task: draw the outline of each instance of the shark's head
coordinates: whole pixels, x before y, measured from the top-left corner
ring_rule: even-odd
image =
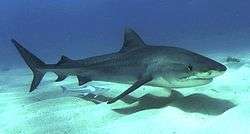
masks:
[[[121,53],[132,52],[136,50],[140,51],[140,55],[144,55],[146,57],[144,61],[146,65],[149,64],[148,67],[149,72],[152,71],[151,74],[156,79],[150,84],[158,86],[177,87],[187,87],[198,86],[210,83],[214,78],[221,75],[225,72],[227,68],[223,65],[211,59],[196,53],[189,51],[185,49],[175,47],[159,46],[151,46],[144,43],[144,42],[136,32],[131,29],[126,29],[125,32],[123,47],[120,51]]]
[[[224,65],[216,61],[209,58],[193,52],[184,49],[178,48],[172,48],[168,49],[168,54],[167,55],[172,61],[170,62],[174,63],[174,67],[173,65],[171,69],[175,71],[170,71],[170,74],[168,73],[172,79],[170,79],[170,85],[171,83],[173,87],[187,87],[198,86],[210,83],[213,79],[214,78],[223,74],[227,69]],[[169,51],[171,49],[174,51]]]

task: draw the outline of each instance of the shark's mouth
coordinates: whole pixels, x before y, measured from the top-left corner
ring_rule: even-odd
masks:
[[[199,72],[191,74],[188,76],[187,76],[180,78],[182,81],[189,80],[204,81],[212,81],[213,79],[214,78],[223,74],[225,72],[222,72],[210,70],[211,71],[203,72]]]
[[[191,80],[198,81],[211,81],[214,79],[212,78],[204,78],[206,77],[203,78],[195,76],[188,76],[190,77],[185,77],[181,78],[181,81],[190,81],[188,80],[193,81]]]
[[[170,86],[177,88],[177,87],[179,88],[188,87],[192,87],[204,85],[212,82],[213,80],[213,78],[204,78],[192,76],[187,76],[189,77],[183,77],[174,82],[170,83],[173,84]]]

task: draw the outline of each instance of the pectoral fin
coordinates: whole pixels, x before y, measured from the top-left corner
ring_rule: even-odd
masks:
[[[134,84],[125,91],[123,93],[107,102],[109,104],[113,103],[122,98],[130,93],[134,91],[138,88],[147,83],[151,81],[153,78],[152,76],[145,76],[147,77],[143,77],[135,82]]]

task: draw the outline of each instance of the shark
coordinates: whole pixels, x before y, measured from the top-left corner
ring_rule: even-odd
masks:
[[[130,84],[131,86],[120,94],[106,102],[109,104],[113,103],[129,94],[144,85],[167,88],[182,88],[199,86],[207,84],[213,81],[214,78],[223,74],[228,69],[224,65],[214,60],[200,54],[182,48],[171,46],[162,46],[150,45],[144,42],[144,41],[132,28],[126,28],[124,34],[124,39],[122,48],[118,51],[113,53],[90,57],[78,60],[71,59],[63,55],[57,64],[47,64],[30,52],[14,39],[11,40],[26,63],[33,73],[33,79],[30,88],[30,92],[34,91],[42,80],[46,72],[54,72],[58,77],[55,82],[63,81],[68,76],[77,76],[78,82],[80,86],[92,81],[104,81],[118,83]]]

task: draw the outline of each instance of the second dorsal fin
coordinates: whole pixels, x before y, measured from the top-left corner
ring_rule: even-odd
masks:
[[[59,65],[67,63],[74,61],[73,60],[63,55],[57,64],[58,65]]]
[[[121,48],[120,52],[125,52],[136,49],[137,48],[139,48],[145,46],[145,44],[143,40],[141,38],[135,31],[130,28],[126,28],[125,31],[124,36],[124,40],[122,50]]]

